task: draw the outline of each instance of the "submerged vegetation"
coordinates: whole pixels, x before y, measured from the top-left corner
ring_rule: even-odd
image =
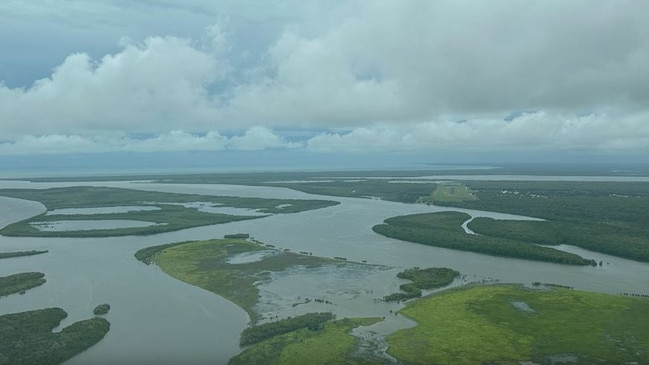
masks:
[[[63,329],[59,332],[52,332],[68,314],[60,308],[49,308],[18,313],[0,315],[0,365],[50,365],[59,364],[94,345],[102,339],[110,329],[110,323],[105,319],[97,317],[77,322]]]
[[[462,223],[470,218],[469,214],[457,212],[440,212],[408,215],[389,218],[385,220],[383,224],[376,225],[372,228],[375,232],[388,237],[433,246],[498,256],[576,265],[592,265],[594,261],[583,258],[577,255],[523,241],[478,235],[467,234],[461,227]]]
[[[66,187],[46,189],[0,189],[0,196],[5,196],[38,201],[44,204],[51,214],[42,214],[7,226],[0,231],[4,236],[74,237],[94,237],[154,234],[175,231],[188,228],[259,218],[271,214],[293,213],[340,204],[336,201],[251,198],[168,193],[104,187]],[[46,231],[37,229],[33,224],[54,224],[61,221],[92,221],[96,220],[128,220],[152,223],[143,227],[102,229]],[[150,209],[100,214],[56,214],[56,209],[133,206],[133,204]],[[234,215],[199,210],[199,206],[207,208],[218,208],[227,207],[254,210],[257,215]]]
[[[232,301],[247,312],[253,323],[259,318],[254,309],[258,301],[259,291],[255,282],[268,280],[269,271],[282,271],[295,266],[316,267],[333,263],[333,260],[288,252],[268,248],[257,243],[241,239],[212,239],[214,240],[184,242],[151,247],[140,250],[134,256],[141,261],[147,263],[155,263],[167,274],[180,280],[205,289]],[[233,264],[228,262],[229,258],[238,254],[251,253],[258,251],[270,251],[274,254],[249,262]]]
[[[422,290],[440,288],[448,285],[452,283],[454,279],[460,275],[458,271],[448,268],[431,268],[421,269],[416,267],[398,273],[396,277],[403,279],[411,280],[413,283],[402,284],[399,288],[404,293],[394,293],[384,297],[384,301],[401,301],[422,296]]]
[[[418,323],[416,327],[396,332],[388,337],[389,353],[405,363],[412,364],[516,364],[520,361],[530,361],[541,364],[551,364],[553,356],[570,354],[570,363],[583,364],[638,363],[649,363],[649,300],[557,288],[545,289],[531,289],[514,285],[496,285],[453,289],[412,302],[400,312]]]
[[[20,273],[4,277],[0,277],[0,297],[16,293],[23,293],[27,290],[42,285],[47,281],[44,278],[45,274],[38,272],[27,272],[25,273]]]

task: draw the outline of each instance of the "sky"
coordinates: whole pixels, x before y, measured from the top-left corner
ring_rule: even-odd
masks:
[[[188,0],[3,0],[0,4],[0,169],[56,165],[66,158],[82,165],[122,164],[184,164],[207,167],[228,164],[311,165],[320,163],[365,165],[503,161],[644,161],[649,155],[649,2],[642,0],[501,0],[495,1],[445,0],[273,0],[208,1]]]

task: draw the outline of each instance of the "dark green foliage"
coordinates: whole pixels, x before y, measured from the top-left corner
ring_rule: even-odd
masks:
[[[22,292],[41,285],[45,283],[44,274],[37,272],[25,272],[4,277],[0,277],[0,297],[16,293]]]
[[[153,259],[156,254],[168,248],[194,242],[195,241],[182,241],[184,242],[179,242],[148,247],[138,250],[134,255],[136,259],[148,265],[153,264]]]
[[[36,255],[45,253],[49,252],[46,250],[33,250],[29,251],[25,251],[11,252],[0,253],[0,259],[7,258],[17,257],[28,256]]]
[[[236,234],[228,234],[224,235],[224,238],[227,239],[246,239],[250,238],[250,235],[246,233],[238,233]]]
[[[522,240],[546,245],[568,244],[603,253],[640,261],[649,262],[649,227],[647,223],[647,213],[649,209],[649,183],[595,182],[481,182],[466,182],[477,194],[479,200],[460,202],[446,202],[444,205],[525,215],[546,219],[546,222],[492,220],[485,218],[477,218],[469,224],[469,228],[480,234],[507,239]]]
[[[422,269],[415,267],[396,274],[398,278],[407,279],[412,281],[412,283],[404,284],[400,285],[400,289],[405,293],[394,293],[384,297],[384,301],[401,301],[413,298],[421,297],[423,289],[433,289],[443,287],[449,285],[460,273],[452,269],[446,268],[430,268]]]
[[[67,317],[67,313],[62,308],[49,308],[5,315],[0,316],[0,365],[40,365],[59,364],[79,353],[84,351],[101,340],[109,330],[111,324],[103,318],[95,318],[77,322],[56,333],[51,332],[63,319]]]
[[[480,253],[497,256],[578,265],[588,265],[592,262],[577,255],[521,241],[477,235],[466,234],[461,227],[462,223],[471,217],[467,214],[458,212],[441,212],[409,215],[394,217],[386,219],[384,224],[377,225],[372,228],[375,232],[392,238],[439,247]]]
[[[103,315],[107,314],[110,310],[110,305],[106,303],[105,304],[101,304],[95,307],[93,311],[93,314],[96,315]]]
[[[317,328],[323,323],[333,319],[334,315],[329,312],[322,312],[318,313],[309,313],[299,316],[285,319],[260,325],[249,327],[242,332],[239,345],[244,346],[250,345],[271,337],[304,328]]]
[[[188,228],[260,218],[264,216],[241,216],[203,212],[195,208],[188,208],[178,204],[194,202],[203,202],[228,207],[255,209],[262,213],[271,214],[292,213],[332,206],[340,203],[332,201],[310,200],[275,199],[209,196],[192,194],[178,194],[103,187],[65,187],[67,188],[37,189],[1,189],[0,195],[38,201],[44,204],[49,209],[103,207],[131,205],[156,206],[159,210],[136,211],[96,215],[91,214],[61,215],[41,215],[8,225],[0,231],[5,236],[71,237],[92,237],[138,235],[147,235],[175,231]],[[130,228],[103,229],[74,231],[41,231],[31,225],[30,222],[53,222],[63,220],[97,220],[132,220],[157,223],[151,226]]]
[[[460,275],[458,271],[448,268],[428,268],[424,269],[416,268],[411,268],[397,274],[397,278],[407,279],[413,281],[413,285],[420,289],[432,289],[446,286],[450,284],[454,279]]]

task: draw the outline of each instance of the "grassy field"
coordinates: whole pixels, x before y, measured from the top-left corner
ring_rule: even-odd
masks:
[[[422,197],[416,202],[421,203],[430,203],[434,204],[438,202],[454,202],[471,201],[477,199],[470,189],[464,184],[452,182],[446,183],[438,183],[435,189],[431,195]]]
[[[498,285],[453,289],[410,303],[401,313],[416,321],[419,326],[396,332],[388,337],[389,353],[408,364],[516,364],[520,361],[532,361],[542,364],[550,363],[552,355],[570,355],[575,364],[621,364],[626,362],[649,363],[649,300],[555,288],[538,290],[512,285]]]
[[[28,272],[24,273],[20,273],[4,277],[0,277],[0,297],[16,293],[23,293],[27,290],[41,285],[45,283],[44,274],[39,272]]]
[[[59,364],[79,353],[84,351],[101,340],[109,330],[111,324],[105,319],[96,317],[74,323],[58,332],[51,332],[63,319],[67,317],[67,313],[62,308],[49,308],[5,315],[0,316],[0,365],[50,365]]]
[[[274,250],[273,255],[267,257],[262,260],[249,263],[235,264],[228,264],[227,259],[237,254],[271,249],[258,244],[241,239],[215,239],[213,240],[188,242],[144,249],[137,252],[136,257],[144,262],[154,262],[167,274],[180,280],[218,294],[238,305],[248,313],[253,323],[258,319],[258,314],[253,310],[258,301],[259,292],[254,283],[261,280],[267,280],[269,271],[282,271],[288,268],[300,265],[307,267],[316,267],[335,262],[331,259]]]
[[[365,365],[382,363],[371,359],[360,357],[354,357],[352,353],[359,340],[348,333],[355,327],[371,325],[382,320],[378,318],[367,318],[363,319],[345,319],[325,323],[324,328],[315,331],[306,328],[270,338],[245,349],[242,353],[234,357],[229,361],[229,365],[255,365],[259,364],[272,365],[299,365],[303,364],[318,365],[332,364],[349,365]]]
[[[578,265],[593,265],[594,261],[548,247],[539,246],[526,241],[503,238],[498,238],[482,235],[473,235],[465,233],[461,226],[463,222],[470,218],[469,214],[457,212],[439,212],[392,217],[385,220],[384,224],[375,225],[372,229],[381,235],[406,241],[439,247],[474,252],[497,256]]]
[[[263,217],[202,212],[194,207],[186,207],[180,204],[197,202],[226,207],[253,209],[265,214],[284,214],[322,208],[338,204],[338,202],[321,200],[272,199],[214,196],[154,192],[126,189],[99,187],[67,187],[38,190],[34,189],[1,189],[0,195],[38,201],[44,204],[49,211],[66,208],[85,208],[131,206],[135,205],[159,208],[155,210],[132,211],[124,213],[92,214],[41,215],[9,225],[1,230],[0,234],[8,236],[71,237],[95,237],[156,234],[189,228]],[[132,220],[156,223],[156,225],[143,227],[66,231],[40,231],[30,223],[39,222],[55,222],[65,220]]]

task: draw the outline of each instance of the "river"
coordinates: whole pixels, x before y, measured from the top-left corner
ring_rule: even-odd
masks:
[[[452,267],[464,274],[464,281],[491,281],[529,284],[534,281],[560,284],[586,290],[610,293],[629,292],[648,294],[649,290],[649,264],[622,259],[569,246],[561,248],[606,263],[600,267],[579,267],[496,257],[432,247],[390,239],[374,233],[370,228],[388,217],[405,214],[451,210],[443,207],[407,204],[376,200],[317,196],[281,188],[199,184],[159,184],[147,182],[35,183],[0,180],[0,188],[44,188],[58,186],[89,185],[199,194],[283,198],[317,198],[341,201],[340,205],[317,210],[197,228],[155,235],[103,238],[17,238],[0,236],[0,252],[47,248],[49,254],[0,260],[0,276],[27,271],[40,271],[46,274],[47,283],[24,294],[5,297],[0,300],[0,314],[54,306],[62,307],[70,314],[62,326],[91,317],[93,308],[100,303],[111,303],[111,311],[106,317],[111,323],[111,330],[103,340],[87,351],[67,361],[66,365],[89,364],[165,364],[185,363],[189,360],[194,364],[225,364],[229,358],[239,352],[238,336],[249,320],[245,312],[221,297],[170,278],[154,266],[147,266],[134,259],[133,254],[140,248],[179,241],[208,239],[239,232],[249,233],[256,239],[283,249],[310,252],[314,255],[328,257],[342,256],[351,261],[365,262],[379,266],[353,271],[324,269],[312,271],[300,270],[274,275],[275,280],[262,286],[262,311],[270,315],[330,309],[340,316],[388,316],[389,310],[398,309],[398,304],[376,303],[372,300],[395,291],[401,281],[393,276],[405,267]],[[0,226],[41,213],[46,209],[39,203],[0,197]],[[306,298],[327,297],[333,304],[312,303],[304,306],[277,306]],[[531,219],[507,214],[456,209],[473,215],[504,219]]]

